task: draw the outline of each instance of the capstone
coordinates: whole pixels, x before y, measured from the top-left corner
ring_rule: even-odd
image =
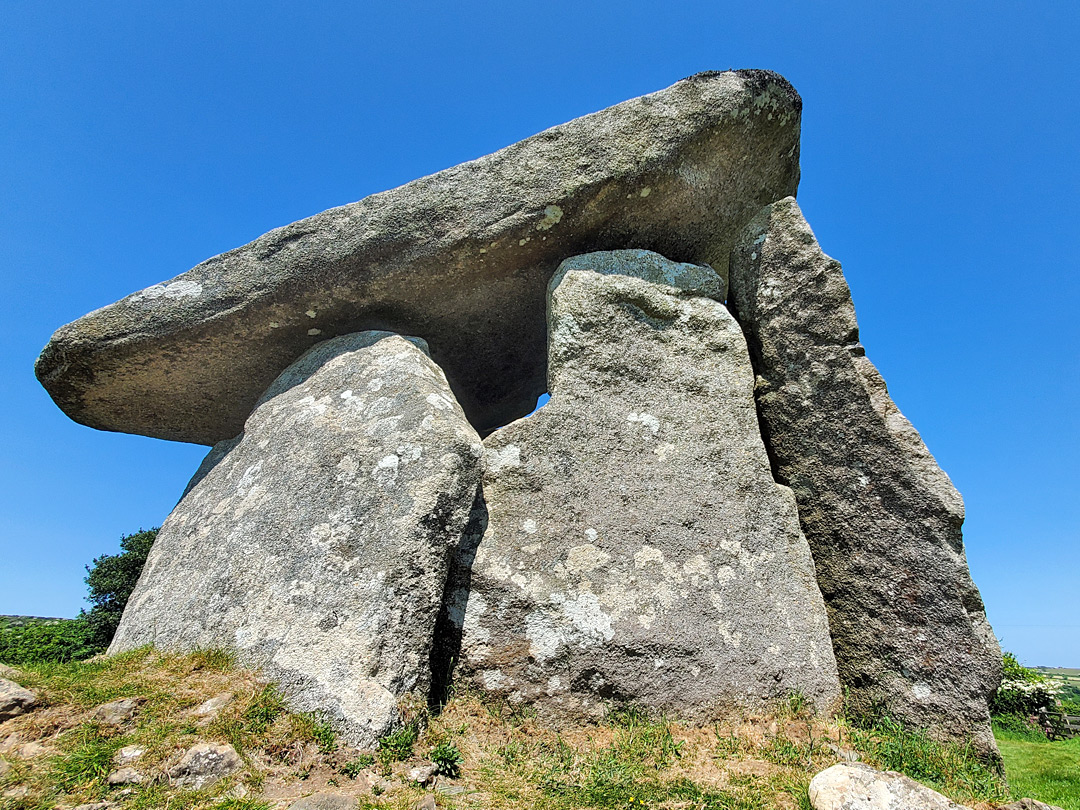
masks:
[[[736,233],[762,205],[795,192],[798,182],[801,99],[784,78],[765,70],[699,74],[660,91],[560,125],[487,156],[283,227],[58,329],[38,360],[36,374],[59,406],[76,421],[98,428],[211,445],[237,435],[259,396],[285,368],[311,346],[336,335],[378,329],[425,337],[472,423],[484,433],[530,411],[545,386],[545,290],[560,260],[589,251],[631,246],[649,248],[679,260],[710,263],[723,274]]]

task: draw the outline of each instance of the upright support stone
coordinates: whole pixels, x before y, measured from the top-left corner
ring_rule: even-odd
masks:
[[[754,411],[751,366],[741,331],[722,303],[726,285],[711,268],[671,262],[648,251],[625,250],[581,256],[563,262],[549,287],[549,403],[539,411],[492,434],[485,442],[486,527],[478,546],[464,549],[452,579],[447,618],[463,626],[459,673],[486,690],[536,707],[545,717],[571,719],[600,717],[611,703],[634,703],[704,721],[736,708],[757,707],[797,689],[824,712],[838,700],[839,688],[823,605],[791,492],[773,481]]]
[[[422,341],[379,331],[339,337],[314,347],[281,374],[261,398],[239,437],[215,446],[163,526],[109,651],[113,653],[150,643],[174,651],[218,646],[235,649],[246,664],[258,666],[282,686],[294,709],[327,712],[351,742],[369,747],[398,720],[398,700],[410,692],[427,699],[433,626],[444,594],[449,552],[458,545],[479,485],[481,445]]]
[[[744,230],[731,257],[731,299],[747,336],[758,377],[756,393],[764,434],[780,480],[793,488],[827,606],[841,679],[856,709],[880,711],[948,738],[974,739],[984,752],[997,756],[990,728],[987,701],[1000,679],[1001,654],[967,567],[961,533],[963,500],[889,396],[883,380],[863,352],[849,289],[839,263],[823,253],[793,197],[765,207]]]

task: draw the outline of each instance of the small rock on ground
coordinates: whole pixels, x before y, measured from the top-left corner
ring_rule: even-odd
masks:
[[[203,743],[194,746],[186,752],[178,764],[169,771],[169,775],[175,785],[197,790],[214,783],[237,770],[241,765],[240,757],[231,745]]]
[[[304,797],[291,804],[287,810],[353,810],[357,804],[355,798],[341,794],[322,792]]]
[[[138,706],[139,700],[135,698],[126,698],[103,704],[94,709],[91,715],[92,719],[107,725],[118,726],[129,720],[133,717]]]
[[[435,767],[433,763],[412,768],[409,772],[409,780],[422,785],[429,783],[433,779],[435,772]]]
[[[125,767],[111,773],[107,776],[107,781],[110,786],[141,784],[145,778],[141,772],[133,768]]]
[[[146,749],[137,745],[128,745],[118,750],[114,757],[114,763],[119,766],[123,766],[138,760],[145,753]]]
[[[438,806],[433,795],[429,794],[418,801],[415,806],[415,810],[438,810]]]
[[[233,700],[234,696],[232,692],[225,692],[210,698],[203,703],[194,710],[194,714],[202,718],[204,723],[213,720],[227,704]]]
[[[817,774],[811,781],[808,792],[811,805],[815,810],[968,810],[961,805],[899,773],[879,771],[862,763],[844,764],[835,765]]]
[[[24,688],[18,684],[5,678],[0,678],[0,722],[22,715],[32,710],[37,704],[37,697],[33,692]]]
[[[1060,807],[1047,804],[1037,800],[1029,798],[1023,798],[1005,806],[1000,810],[1063,810]]]
[[[74,810],[112,810],[116,806],[110,802],[100,802],[98,803],[90,803],[77,806],[71,809]]]
[[[34,759],[46,754],[51,753],[52,749],[37,742],[32,741],[17,745],[11,750],[15,755],[22,759]]]

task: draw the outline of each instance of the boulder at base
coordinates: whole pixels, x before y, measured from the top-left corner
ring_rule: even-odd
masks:
[[[97,428],[207,444],[235,437],[262,391],[308,347],[334,336],[372,328],[425,337],[473,423],[484,433],[529,412],[545,385],[545,290],[561,259],[590,251],[635,246],[653,249],[683,261],[708,262],[723,272],[736,234],[761,206],[797,191],[801,98],[781,76],[764,70],[701,73],[670,87],[553,128],[492,154],[287,226],[60,328],[38,359],[37,375],[59,406],[76,421]]]
[[[397,700],[410,691],[425,696],[429,686],[432,631],[444,589],[449,552],[458,542],[479,485],[480,440],[455,401],[442,374],[417,341],[386,333],[370,332],[336,338],[315,347],[282,374],[260,400],[240,436],[213,449],[159,533],[138,584],[126,608],[110,653],[148,644],[181,650],[220,646],[237,650],[245,663],[260,667],[283,687],[294,709],[326,711],[352,743],[369,746],[397,720]]]
[[[883,772],[861,763],[835,765],[817,774],[809,784],[809,799],[814,810],[968,810],[965,807],[899,773],[888,771]]]
[[[791,492],[773,481],[754,410],[752,372],[741,330],[721,302],[723,282],[710,268],[672,262],[648,251],[626,250],[580,256],[563,262],[550,289],[549,402],[539,411],[492,434],[486,441],[484,489],[488,524],[477,549],[464,549],[451,584],[448,618],[464,623],[460,673],[481,688],[536,707],[544,718],[597,718],[612,703],[632,703],[704,720],[736,708],[755,707],[798,690],[820,711],[832,709],[840,692],[824,609]]]
[[[889,396],[883,381],[861,347],[851,296],[839,263],[823,253],[793,198],[765,207],[745,230],[731,260],[731,299],[748,338],[758,378],[756,393],[764,433],[779,478],[793,489],[829,615],[840,675],[855,710],[885,710],[891,717],[961,741],[974,738],[981,751],[997,757],[986,702],[1000,680],[1001,654],[969,572],[960,531],[964,515],[961,497]]]

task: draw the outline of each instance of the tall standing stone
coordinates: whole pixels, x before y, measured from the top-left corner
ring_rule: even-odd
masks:
[[[986,701],[1000,679],[1001,654],[966,563],[961,533],[963,500],[889,396],[884,381],[863,352],[849,289],[839,263],[823,253],[794,199],[788,197],[763,209],[744,230],[731,258],[731,299],[747,336],[758,377],[756,393],[763,429],[778,475],[796,493],[802,525],[811,546],[830,621],[840,676],[856,709],[878,710],[946,737],[974,740],[984,752],[996,755]]]
[[[215,446],[160,531],[110,649],[112,653],[147,644],[177,651],[219,646],[237,650],[245,663],[260,667],[282,687],[295,709],[326,711],[355,744],[370,745],[398,719],[397,701],[408,693],[428,694],[433,627],[444,592],[449,553],[457,545],[478,489],[481,445],[422,342],[378,331],[335,338],[312,349],[286,370],[263,395],[238,438]]]
[[[549,403],[537,412],[490,435],[485,443],[486,528],[477,547],[465,548],[451,583],[449,622],[464,625],[459,672],[485,690],[536,706],[546,717],[596,718],[612,703],[633,703],[704,720],[736,707],[756,707],[798,689],[820,710],[830,709],[840,693],[822,600],[790,490],[774,483],[758,429],[752,394],[753,376],[742,332],[723,304],[725,282],[708,267],[674,263],[646,250],[624,250],[576,257],[563,262],[549,290]]]

